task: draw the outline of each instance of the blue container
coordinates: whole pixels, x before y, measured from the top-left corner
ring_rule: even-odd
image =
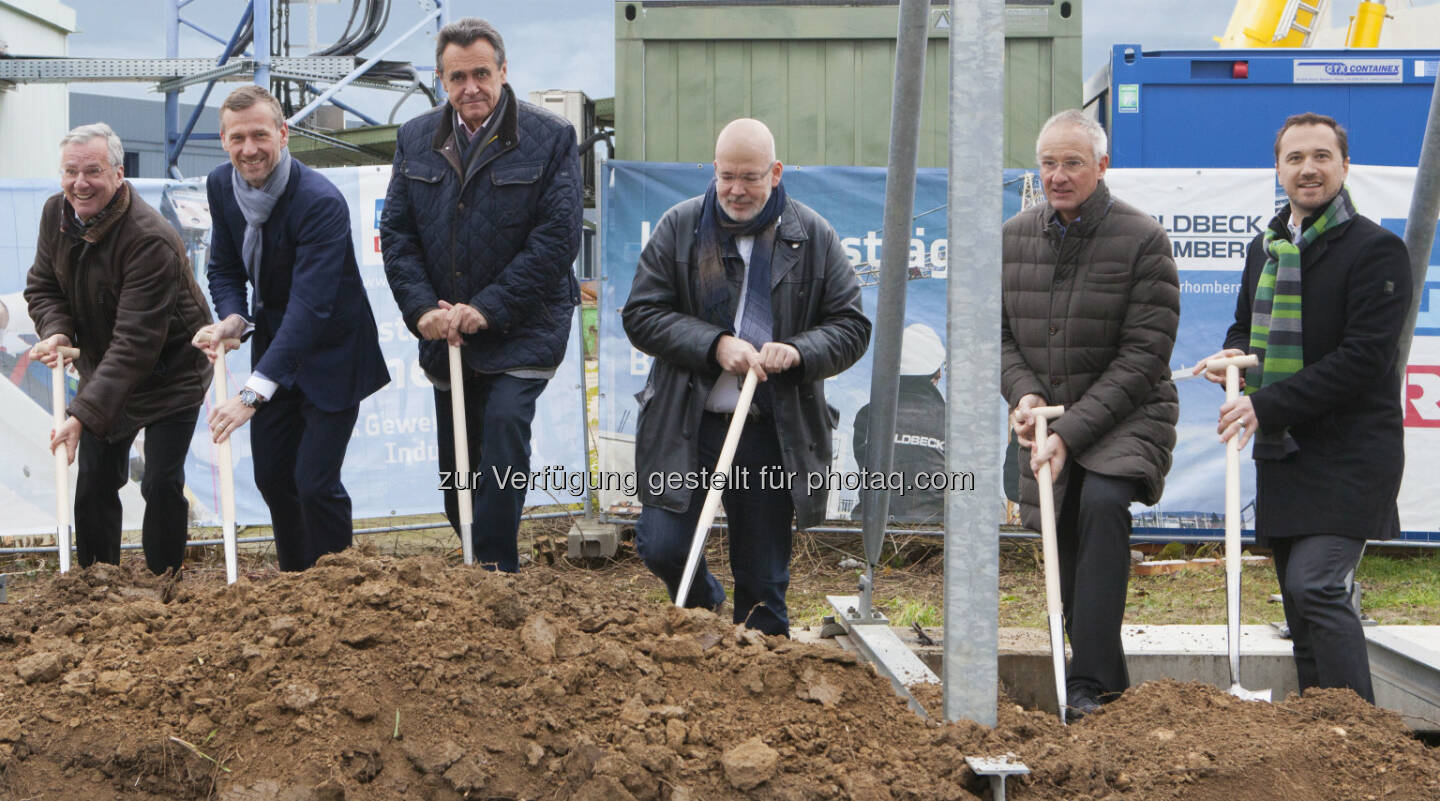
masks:
[[[1274,167],[1273,136],[1289,114],[1311,111],[1335,117],[1349,132],[1350,160],[1356,164],[1410,166],[1417,165],[1440,55],[1440,51],[1271,49],[1143,52],[1139,44],[1115,45],[1106,82],[1102,74],[1090,82],[1097,108],[1111,138],[1111,167]]]

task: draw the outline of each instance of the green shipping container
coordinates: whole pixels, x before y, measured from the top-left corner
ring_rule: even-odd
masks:
[[[884,166],[887,160],[898,14],[896,0],[806,0],[790,3],[773,0],[619,0],[615,3],[616,61],[615,125],[617,158],[643,161],[710,162],[719,128],[736,117],[750,116],[766,122],[775,134],[781,159],[789,164]],[[1081,0],[1007,0],[1006,11],[1005,92],[1006,104],[1005,167],[1032,167],[1039,126],[1056,110],[1081,107]],[[930,12],[919,156],[920,166],[946,166],[948,159],[949,3],[935,2]]]

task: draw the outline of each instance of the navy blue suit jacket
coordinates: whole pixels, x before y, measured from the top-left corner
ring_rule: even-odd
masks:
[[[298,390],[321,411],[334,412],[349,409],[390,381],[379,345],[376,324],[358,268],[351,237],[349,208],[339,190],[323,175],[292,158],[288,186],[264,227],[258,293],[264,305],[253,320],[252,370],[286,388]],[[240,255],[246,223],[233,194],[233,166],[227,162],[211,172],[206,181],[212,220],[208,273],[209,289],[220,321],[235,313],[251,319],[247,290],[248,277]]]

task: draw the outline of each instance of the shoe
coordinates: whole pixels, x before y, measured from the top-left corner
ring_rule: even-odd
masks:
[[[1094,690],[1086,689],[1073,690],[1068,694],[1067,709],[1067,717],[1071,720],[1077,720],[1095,714],[1101,710],[1101,704]]]

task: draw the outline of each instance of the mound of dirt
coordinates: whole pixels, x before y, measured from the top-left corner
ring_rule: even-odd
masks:
[[[927,722],[910,713],[873,671],[836,647],[795,643],[736,628],[707,612],[676,610],[620,593],[592,573],[532,568],[516,577],[451,566],[434,557],[395,559],[353,551],[327,557],[306,574],[269,574],[228,587],[201,582],[156,580],[137,565],[91,568],[55,578],[29,599],[0,608],[0,797],[221,799],[227,801],[546,799],[677,801],[684,799],[989,799],[988,784],[965,767],[964,756],[1014,754],[1034,771],[1011,782],[1011,798],[1080,801],[1183,798],[1207,800],[1440,799],[1440,754],[1411,738],[1397,718],[1336,690],[1271,705],[1241,702],[1206,686],[1163,682],[1135,688],[1102,713],[1066,728],[1047,715],[1002,703],[998,727]],[[940,694],[931,688],[921,699],[938,712]]]

